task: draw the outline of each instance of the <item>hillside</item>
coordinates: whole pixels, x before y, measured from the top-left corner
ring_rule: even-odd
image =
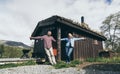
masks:
[[[23,48],[29,48],[31,47],[21,42],[12,41],[6,40],[0,40],[0,45],[10,46]]]
[[[23,50],[31,50],[31,47],[21,42],[12,41],[6,40],[0,40],[0,58],[19,58],[23,56]],[[29,56],[33,55],[31,54],[33,53],[29,52]]]

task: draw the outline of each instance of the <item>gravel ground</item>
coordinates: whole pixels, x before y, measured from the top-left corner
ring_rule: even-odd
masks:
[[[12,68],[2,69],[0,69],[0,74],[120,74],[120,72],[105,71],[101,71],[87,70],[80,69],[80,70],[77,68],[70,68],[58,69],[54,69],[52,66],[48,65],[35,65],[33,66],[25,66]]]

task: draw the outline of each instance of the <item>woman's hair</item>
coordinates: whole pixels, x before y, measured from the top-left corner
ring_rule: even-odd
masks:
[[[68,37],[73,37],[73,34],[72,33],[68,33]]]

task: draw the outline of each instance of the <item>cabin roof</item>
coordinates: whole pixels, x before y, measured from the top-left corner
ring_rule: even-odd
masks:
[[[102,40],[106,40],[106,37],[101,34],[100,32],[96,32],[90,29],[86,23],[81,23],[81,24],[78,22],[72,21],[74,20],[69,19],[56,15],[53,16],[39,22],[38,23],[38,24],[35,29],[33,33],[32,32],[32,36],[35,36],[35,34],[39,28],[40,27],[42,27],[52,25],[56,22],[63,23],[63,24],[74,28],[85,32],[90,34],[96,37],[98,37],[102,39]]]

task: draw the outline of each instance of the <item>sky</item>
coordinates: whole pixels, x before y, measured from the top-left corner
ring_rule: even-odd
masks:
[[[80,20],[81,16],[84,16],[85,20],[85,23],[87,23],[91,29],[98,31],[100,31],[99,27],[102,25],[102,21],[104,21],[106,17],[112,14],[116,13],[120,11],[120,0],[0,0],[0,40],[9,40],[22,42],[29,45],[34,41],[30,41],[29,38],[34,30],[38,22],[49,17],[54,16],[52,15],[57,15],[61,16],[74,20],[78,22],[82,22]]]

